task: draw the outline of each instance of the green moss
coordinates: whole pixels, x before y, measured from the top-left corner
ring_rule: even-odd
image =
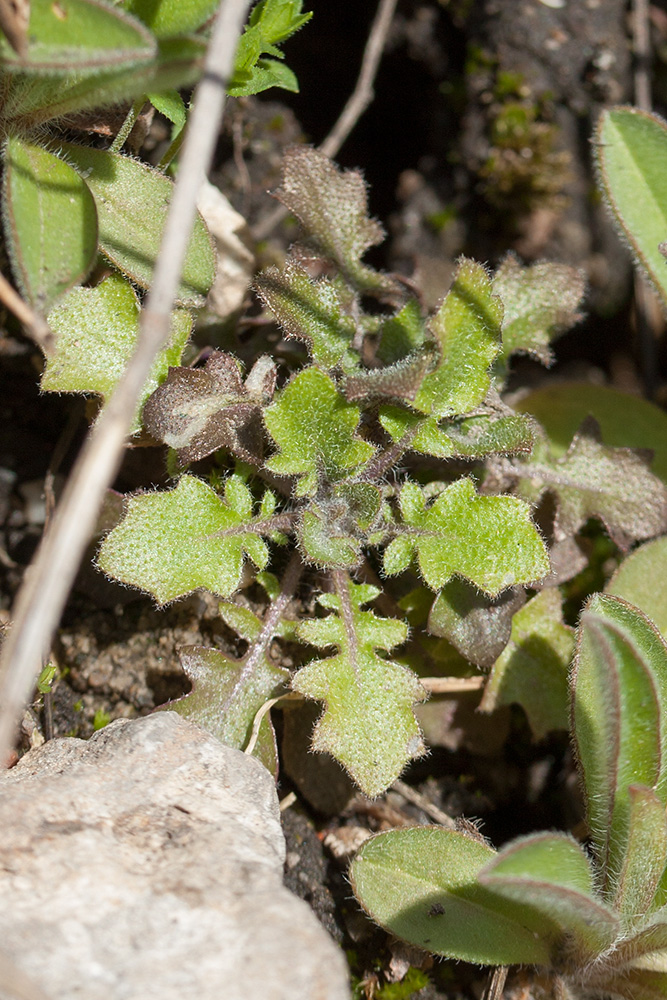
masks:
[[[404,978],[400,982],[392,983],[388,983],[379,988],[376,994],[377,1000],[408,1000],[430,983],[428,975],[419,969],[414,967],[410,967]]]

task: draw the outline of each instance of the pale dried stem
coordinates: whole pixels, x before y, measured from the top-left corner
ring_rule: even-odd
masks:
[[[123,448],[140,395],[154,359],[169,335],[171,312],[194,219],[199,191],[212,157],[226,96],[226,83],[232,72],[236,46],[251,0],[224,0],[217,19],[191,113],[178,176],[170,206],[151,289],[141,317],[138,345],[112,396],[86,440],[51,523],[27,572],[15,605],[12,628],[5,643],[0,661],[0,758],[6,761],[14,732],[56,628],[83,553],[92,534],[103,497],[119,465]]]
[[[398,793],[402,798],[416,806],[437,823],[451,830],[457,830],[456,822],[446,813],[438,807],[425,796],[399,779],[393,783],[390,790]]]
[[[45,319],[25,302],[2,274],[0,274],[0,300],[16,317],[24,326],[28,334],[41,348],[47,356],[52,351],[54,342],[53,334]]]
[[[430,694],[455,694],[481,690],[485,685],[487,678],[484,676],[473,676],[471,677],[420,677],[419,682]]]
[[[344,108],[329,134],[319,146],[320,151],[331,158],[336,155],[374,98],[374,83],[398,0],[380,0],[367,40],[358,78],[353,91]],[[253,235],[256,241],[260,242],[268,237],[274,229],[289,213],[285,206],[279,205],[254,228]]]

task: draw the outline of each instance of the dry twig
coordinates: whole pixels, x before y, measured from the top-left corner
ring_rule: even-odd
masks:
[[[41,348],[47,356],[52,350],[54,342],[53,334],[44,318],[26,303],[2,274],[0,274],[0,300],[17,318],[24,326],[28,334]]]
[[[62,500],[27,572],[15,605],[13,624],[0,658],[0,759],[7,759],[14,732],[59,619],[81,558],[94,527],[104,494],[120,463],[122,451],[139,396],[154,359],[169,335],[171,311],[195,214],[197,197],[213,154],[226,94],[226,83],[232,71],[236,47],[251,0],[224,0],[215,26],[190,118],[178,176],[169,210],[150,293],[141,316],[140,335],[135,352],[113,394],[86,440],[63,494]]]

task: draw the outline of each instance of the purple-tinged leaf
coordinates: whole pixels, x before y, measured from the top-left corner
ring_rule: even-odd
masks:
[[[499,597],[492,600],[461,579],[455,579],[448,582],[436,597],[428,619],[428,631],[435,635],[446,638],[463,657],[478,666],[487,668],[493,665],[509,641],[512,627],[512,617],[521,607],[525,600],[525,593],[519,589],[509,589]]]
[[[652,908],[667,862],[667,818],[664,804],[652,789],[637,785],[631,785],[628,790],[629,798],[629,824],[627,848],[614,899],[614,907],[626,917],[626,922],[631,926],[636,923],[641,924],[645,919],[645,914]]]

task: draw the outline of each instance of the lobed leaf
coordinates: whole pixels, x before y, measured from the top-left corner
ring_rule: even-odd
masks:
[[[410,759],[423,755],[425,749],[413,709],[414,703],[425,699],[425,692],[412,672],[392,661],[381,658],[376,651],[389,651],[407,637],[407,627],[404,622],[393,619],[379,618],[372,612],[361,610],[361,606],[377,596],[379,589],[365,585],[357,585],[346,579],[338,595],[320,595],[320,604],[336,612],[324,618],[304,621],[296,628],[299,638],[319,647],[335,646],[339,653],[326,659],[312,661],[294,676],[292,688],[311,699],[324,701],[325,709],[313,732],[313,750],[330,753],[343,765],[366,795],[373,797],[382,793],[399,775]]]
[[[259,407],[272,393],[276,375],[275,365],[265,357],[258,359],[249,377],[262,371],[262,381],[257,393],[252,392],[253,384],[243,383],[240,362],[232,355],[217,351],[212,353],[203,369],[170,368],[167,377],[147,401],[143,411],[144,425],[153,437],[176,450],[179,465],[184,466],[202,458],[221,448],[225,448],[241,459],[256,464],[261,460],[263,449],[263,432]]]
[[[98,229],[95,202],[85,182],[73,168],[44,148],[13,137],[6,142],[4,164],[3,216],[6,245],[15,277],[24,296],[39,312],[44,313],[58,297],[87,276],[96,258]]]
[[[352,370],[359,365],[359,354],[351,348],[355,333],[355,322],[349,311],[345,311],[340,292],[334,283],[326,279],[312,280],[303,266],[297,261],[290,260],[281,271],[274,267],[267,268],[257,276],[255,286],[260,298],[273,313],[288,338],[293,338],[307,343],[312,362],[324,369],[331,369],[340,365],[343,370]]]
[[[360,415],[358,408],[344,400],[329,377],[318,369],[308,368],[299,372],[285,387],[264,414],[267,428],[279,450],[265,465],[269,470],[280,475],[290,475],[300,477],[295,489],[296,496],[313,496],[320,482],[334,482],[363,467],[374,453],[374,447],[356,436]]]
[[[604,386],[578,383],[558,383],[531,393],[516,404],[516,409],[533,415],[545,431],[552,456],[557,459],[566,453],[574,436],[589,415],[593,416],[599,425],[604,444],[611,447],[649,449],[654,453],[650,469],[667,483],[667,415],[665,411],[644,399]]]
[[[228,93],[233,96],[246,96],[258,93],[272,86],[278,86],[293,92],[298,92],[298,85],[293,72],[277,60],[283,58],[283,54],[277,46],[301,28],[311,18],[312,12],[302,13],[302,0],[263,0],[252,9],[248,24],[238,44],[233,77],[228,87]],[[278,58],[264,58],[268,54]]]
[[[522,466],[530,485],[519,483],[519,491],[534,502],[548,489],[558,499],[554,525],[554,540],[560,541],[576,534],[592,516],[599,518],[616,544],[626,550],[633,541],[652,537],[667,529],[667,486],[649,470],[650,454],[645,451],[608,447],[601,442],[599,425],[589,416],[574,437],[566,455],[552,461],[547,448],[542,447],[537,455]]]
[[[436,369],[426,376],[414,400],[414,408],[438,418],[466,413],[483,401],[491,384],[489,368],[499,352],[501,340],[502,308],[501,300],[493,294],[490,280],[482,265],[463,257],[459,262],[452,286],[435,316],[430,321],[428,327],[439,350],[440,358]]]
[[[667,720],[661,706],[667,703],[667,646],[651,622],[640,611],[619,598],[598,593],[589,600],[581,617],[571,680],[573,729],[586,800],[589,826],[595,851],[604,874],[606,893],[614,897],[627,856],[631,827],[631,785],[654,787],[663,806],[667,800]]]
[[[558,924],[562,933],[561,940],[555,942],[559,962],[565,962],[576,968],[594,959],[614,942],[619,930],[619,922],[616,914],[596,897],[592,867],[584,849],[569,835],[558,833],[539,833],[511,841],[478,874],[480,884],[503,897]]]
[[[415,483],[407,482],[400,493],[399,501],[403,524],[396,529],[398,534],[384,552],[384,569],[391,576],[406,569],[415,552],[423,577],[431,589],[440,589],[455,575],[468,580],[492,598],[510,586],[536,581],[549,572],[549,562],[544,543],[531,520],[529,507],[516,497],[484,497],[477,495],[471,479],[462,478],[445,489],[431,506],[427,507],[425,496]]]
[[[256,656],[253,649],[240,660],[229,659],[218,649],[193,646],[179,648],[179,658],[186,676],[194,684],[191,692],[161,708],[174,711],[205,729],[226,745],[243,750],[248,743],[257,713],[268,700],[284,692],[289,672],[273,665],[263,651]],[[277,757],[273,730],[268,714],[262,720],[257,746],[254,753],[272,773],[276,773]]]
[[[139,333],[140,306],[133,288],[119,275],[112,275],[93,288],[75,288],[54,306],[48,316],[48,321],[57,339],[53,353],[47,358],[41,381],[43,391],[97,393],[106,401],[124,372],[137,344]],[[166,377],[169,366],[178,364],[192,327],[192,318],[186,310],[176,310],[172,315],[171,335],[167,345],[154,360],[149,377],[143,387],[130,433],[134,433],[141,428],[141,407],[162,380]]]
[[[368,248],[382,241],[384,234],[380,224],[367,216],[366,184],[358,171],[339,171],[329,158],[317,150],[307,146],[293,146],[285,152],[282,185],[274,194],[301,222],[311,243],[326,257],[332,261],[350,284],[360,290],[381,290],[394,286],[390,279],[362,263],[361,258]]]
[[[461,833],[434,827],[418,827],[379,834],[361,846],[351,866],[350,877],[356,896],[373,919],[398,937],[430,952],[465,961],[488,965],[523,963],[546,965],[550,962],[549,932],[553,937],[556,930],[552,922],[490,892],[478,880],[479,873],[495,858],[496,852],[484,842]]]
[[[156,50],[155,39],[142,23],[120,9],[100,0],[66,0],[56,3],[51,0],[31,0],[26,56],[20,56],[13,48],[4,34],[0,32],[0,60],[5,73],[60,74],[84,73],[90,75],[111,68],[118,70],[131,68],[154,59]]]
[[[563,623],[561,595],[557,588],[547,587],[517,611],[512,619],[510,639],[493,666],[480,705],[481,711],[490,712],[503,705],[518,703],[524,709],[534,737],[539,740],[552,730],[568,729],[568,670],[574,647],[574,631]]]
[[[157,170],[121,154],[64,143],[62,149],[67,158],[84,174],[97,206],[100,250],[119,270],[144,289],[150,287],[154,266],[160,249],[162,234],[173,189],[173,182]],[[211,240],[201,217],[197,216],[189,244],[176,298],[177,304],[193,307],[202,305],[215,275],[215,256]]]
[[[173,490],[135,495],[128,498],[125,515],[121,523],[106,536],[98,553],[98,567],[118,580],[151,593],[159,604],[165,604],[200,588],[226,597],[239,587],[245,554],[262,570],[266,565],[269,553],[260,535],[264,529],[261,520],[252,517],[252,495],[239,476],[232,475],[225,482],[225,496],[222,500],[205,482],[190,475],[184,475]]]
[[[618,227],[632,251],[636,261],[648,275],[662,301],[663,308],[667,308],[667,276],[664,257],[659,249],[667,237],[667,181],[663,167],[667,159],[667,124],[658,116],[638,108],[616,107],[603,112],[598,123],[594,144],[601,187]]]
[[[524,268],[513,254],[509,254],[502,262],[493,277],[492,290],[503,302],[502,345],[499,360],[506,363],[511,355],[517,353],[528,354],[548,366],[554,361],[550,343],[581,320],[582,316],[579,311],[585,291],[585,280],[583,272],[567,265],[549,262],[540,262]]]

